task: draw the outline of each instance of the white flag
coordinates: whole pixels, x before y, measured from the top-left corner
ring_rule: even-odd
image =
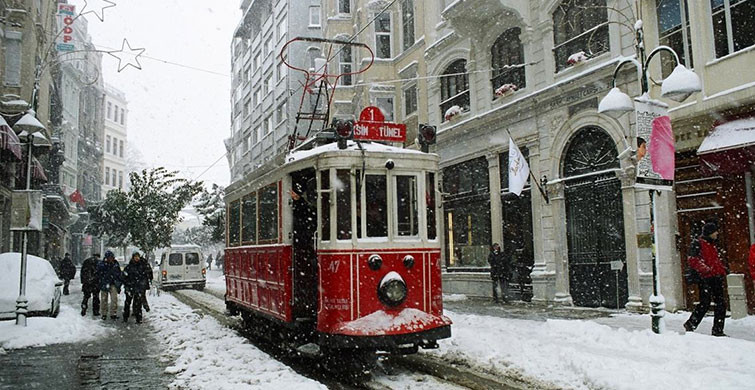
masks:
[[[527,181],[529,174],[529,167],[524,157],[512,139],[510,137],[509,150],[508,186],[510,192],[519,196]]]

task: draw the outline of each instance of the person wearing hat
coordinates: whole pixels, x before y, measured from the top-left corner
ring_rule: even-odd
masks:
[[[700,275],[699,291],[700,295],[698,304],[684,325],[686,331],[691,332],[695,330],[709,309],[712,300],[715,304],[712,332],[712,336],[725,336],[723,331],[726,311],[726,306],[724,298],[724,279],[727,274],[727,269],[720,258],[715,243],[719,234],[718,226],[713,221],[704,225],[700,236],[692,242],[687,260],[690,267]]]
[[[99,263],[97,268],[97,272],[100,277],[101,307],[102,320],[107,319],[109,313],[110,319],[117,320],[118,296],[122,283],[122,275],[120,267],[112,251],[108,250],[105,254],[104,260]],[[110,300],[110,304],[108,304],[108,297]]]

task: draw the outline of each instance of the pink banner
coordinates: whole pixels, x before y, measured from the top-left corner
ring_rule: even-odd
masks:
[[[674,180],[675,160],[675,154],[674,137],[669,116],[656,117],[652,122],[652,129],[649,146],[649,150],[653,171],[660,175],[664,180]]]

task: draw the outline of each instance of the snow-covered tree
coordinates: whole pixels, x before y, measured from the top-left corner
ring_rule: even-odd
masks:
[[[211,190],[203,190],[194,206],[198,213],[203,216],[202,225],[212,228],[211,239],[217,242],[224,242],[225,238],[225,215],[224,188],[214,183]]]
[[[124,248],[131,243],[131,237],[130,230],[132,218],[130,204],[129,194],[118,189],[109,191],[103,203],[88,207],[90,223],[87,227],[87,233],[103,238],[107,246],[112,247]]]

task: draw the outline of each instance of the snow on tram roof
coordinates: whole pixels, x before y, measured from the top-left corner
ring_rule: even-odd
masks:
[[[337,141],[319,146],[309,150],[294,151],[286,156],[286,163],[289,163],[301,160],[311,156],[328,152],[341,150],[338,148]],[[364,150],[368,152],[396,153],[409,154],[427,154],[414,149],[401,148],[373,142],[362,142],[361,145]],[[354,151],[360,151],[359,147],[355,141],[347,141],[347,147],[343,150]]]

